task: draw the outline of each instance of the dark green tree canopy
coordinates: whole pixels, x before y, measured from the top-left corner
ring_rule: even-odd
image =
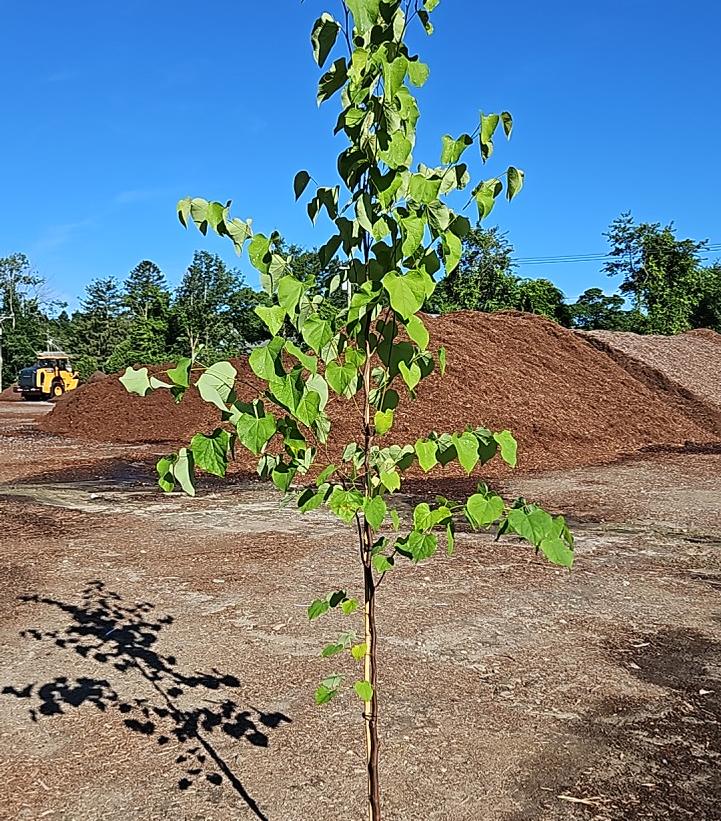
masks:
[[[625,212],[614,221],[605,235],[611,247],[610,254],[612,258],[604,267],[608,276],[623,276],[619,290],[633,298],[636,309],[646,316],[646,329],[648,333],[671,334],[678,333],[691,327],[693,311],[699,300],[700,273],[702,268],[700,252],[705,249],[707,242],[688,239],[678,240],[673,223],[663,227],[658,223],[635,223],[630,212]]]

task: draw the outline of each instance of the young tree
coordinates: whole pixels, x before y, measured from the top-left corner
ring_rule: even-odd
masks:
[[[318,99],[321,103],[340,95],[339,129],[349,141],[337,160],[342,185],[315,187],[307,207],[312,221],[325,210],[334,231],[322,248],[329,258],[341,253],[352,292],[349,306],[327,318],[321,310],[322,296],[295,273],[293,256],[282,253],[280,234],[253,233],[250,223],[231,216],[229,204],[188,197],[177,205],[181,222],[230,238],[239,253],[246,247],[273,304],[256,308],[274,338],[250,354],[249,365],[265,387],[253,403],[240,402],[234,393],[235,369],[228,361],[197,368],[187,357],[166,373],[169,381],[150,378],[147,369],[129,370],[121,379],[128,390],[143,395],[154,389],[168,388],[179,398],[194,379],[201,396],[218,408],[221,424],[211,435],[197,434],[189,446],[159,461],[160,487],[195,493],[195,469],[224,476],[229,453],[236,441],[259,457],[259,474],[293,497],[302,513],[324,505],[357,532],[361,605],[346,584],[312,602],[307,613],[312,621],[334,610],[340,619],[362,613],[362,631],[343,630],[321,654],[363,665],[353,689],[362,702],[366,734],[369,818],[376,821],[381,817],[379,774],[379,701],[376,614],[378,589],[403,559],[418,563],[436,554],[441,533],[450,553],[454,547],[454,522],[462,516],[474,527],[518,534],[559,565],[571,566],[573,541],[565,522],[520,499],[511,506],[484,484],[463,504],[442,498],[415,506],[411,522],[402,522],[391,501],[402,484],[403,473],[414,465],[425,472],[456,459],[468,474],[498,454],[511,465],[516,463],[516,444],[510,432],[475,428],[420,437],[415,443],[390,444],[395,411],[403,392],[414,398],[420,382],[435,369],[445,370],[445,350],[431,350],[429,334],[418,311],[434,291],[434,273],[454,271],[462,256],[462,239],[471,229],[468,219],[449,208],[448,197],[470,185],[470,171],[462,155],[478,140],[482,161],[489,160],[498,127],[511,136],[511,114],[482,114],[474,133],[443,137],[440,165],[412,167],[418,109],[410,87],[425,84],[430,69],[407,49],[406,28],[417,19],[431,33],[430,13],[438,0],[345,0],[341,22],[325,12],[313,27],[312,42],[318,65],[323,66],[334,49],[342,51],[319,80]],[[481,217],[486,216],[503,190],[510,201],[522,187],[523,173],[511,165],[502,175],[481,182],[471,189]],[[360,442],[330,443],[337,458],[330,464],[326,458],[333,405],[347,400],[358,406]],[[334,672],[323,680],[315,694],[319,705],[333,698],[342,690],[343,674]],[[303,195],[313,178],[302,170],[294,180],[296,199]],[[288,321],[302,341],[302,346],[278,334]],[[293,484],[311,473],[315,480],[303,488]]]

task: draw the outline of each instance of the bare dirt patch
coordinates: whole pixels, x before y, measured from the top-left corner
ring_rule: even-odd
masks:
[[[334,667],[318,651],[342,624],[331,620],[308,626],[306,603],[355,573],[350,535],[329,518],[286,516],[266,487],[239,482],[227,489],[211,486],[195,501],[154,493],[142,459],[127,477],[133,448],[116,473],[96,461],[107,449],[36,433],[32,420],[24,420],[16,434],[0,414],[2,537],[0,635],[0,816],[15,819],[265,819],[333,821],[365,817],[360,707],[346,694],[321,711],[311,703],[313,686]],[[486,536],[461,533],[456,555],[395,573],[382,592],[381,645],[385,817],[396,821],[504,819],[718,819],[721,667],[721,522],[718,495],[721,455],[669,454],[612,466],[518,477],[504,491],[537,498],[572,515],[578,539],[578,565],[572,574],[549,567],[512,540],[495,544]],[[32,441],[35,471],[24,470],[16,451]]]

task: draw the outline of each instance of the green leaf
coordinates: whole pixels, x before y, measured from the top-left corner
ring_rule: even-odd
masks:
[[[523,171],[510,165],[507,171],[507,199],[510,201],[519,193],[523,186],[525,175]]]
[[[441,376],[445,375],[446,367],[446,350],[444,346],[441,346],[438,351],[439,368]]]
[[[353,598],[343,600],[340,604],[341,609],[344,615],[350,615],[355,612],[358,608],[359,604],[357,600]]]
[[[417,531],[412,531],[408,537],[406,545],[406,550],[411,556],[414,562],[416,563],[432,557],[437,550],[438,540],[436,536],[432,534],[424,534]]]
[[[316,357],[305,354],[292,340],[287,340],[285,343],[285,350],[294,357],[309,371],[315,375],[317,372],[318,365]]]
[[[351,648],[351,654],[354,660],[359,661],[363,660],[366,654],[367,650],[367,646],[365,642],[354,645]]]
[[[303,283],[292,275],[286,275],[281,278],[278,283],[277,294],[279,304],[285,309],[289,316],[293,315],[302,297],[305,290]]]
[[[295,176],[293,185],[296,202],[301,197],[310,181],[311,181],[311,175],[306,171],[301,169]]]
[[[195,465],[206,472],[224,478],[227,469],[228,453],[230,445],[230,435],[226,430],[218,428],[210,437],[200,433],[192,437],[190,445]]]
[[[556,535],[553,531],[554,526],[552,517],[544,510],[534,506],[528,511],[521,508],[511,510],[507,518],[510,528],[521,537],[533,545],[539,547],[542,541],[547,538],[552,538]]]
[[[193,454],[186,448],[181,448],[177,455],[177,459],[172,467],[172,472],[175,479],[181,487],[184,492],[191,497],[195,496]]]
[[[171,457],[163,457],[159,459],[156,465],[156,469],[158,476],[158,484],[165,493],[169,493],[173,491],[175,487],[175,479],[173,473],[172,468],[177,457],[174,453]]]
[[[390,492],[394,492],[400,489],[401,485],[401,480],[399,474],[395,469],[390,471],[382,471],[380,474],[380,480],[384,487]]]
[[[574,560],[574,553],[562,539],[553,537],[544,539],[540,543],[540,550],[551,563],[565,567],[571,568]]]
[[[380,0],[345,0],[345,4],[351,12],[353,16],[355,27],[361,35],[371,28],[376,22],[378,18],[380,5]]]
[[[363,511],[365,519],[373,530],[378,530],[382,525],[386,515],[387,509],[386,503],[380,495],[372,498],[366,498],[363,504]]]
[[[176,387],[188,388],[190,384],[190,378],[191,358],[183,357],[178,360],[175,367],[167,370],[166,373]]]
[[[394,561],[392,557],[388,557],[382,554],[377,554],[372,557],[372,563],[373,567],[377,573],[386,573],[394,568]]]
[[[393,272],[389,272],[383,279],[383,285],[389,296],[391,306],[400,316],[407,320],[421,308],[425,300],[425,290],[419,286],[417,279],[412,279],[409,274],[400,276]]]
[[[474,494],[466,501],[466,510],[468,517],[473,525],[478,528],[488,526],[497,520],[503,513],[505,509],[505,505],[503,499],[497,495]]]
[[[323,66],[336,41],[340,27],[330,14],[324,12],[314,25],[311,35],[311,41],[313,48],[314,57],[319,67]]]
[[[317,392],[306,387],[300,400],[295,408],[294,414],[298,420],[308,427],[312,427],[315,423],[319,416],[320,411],[321,397]]]
[[[422,379],[422,373],[419,365],[414,362],[408,367],[405,362],[401,361],[398,366],[401,374],[409,390],[413,391]]]
[[[316,704],[321,705],[331,700],[337,693],[343,677],[337,675],[326,677],[316,690],[314,696]]]
[[[510,431],[506,430],[493,434],[493,438],[499,446],[502,459],[512,467],[516,467],[517,461],[517,443]]]
[[[392,62],[383,64],[384,86],[385,96],[388,101],[393,100],[403,85],[408,68],[408,59],[403,55],[396,57]]]
[[[359,698],[366,703],[371,701],[373,697],[373,688],[369,681],[363,680],[355,682],[354,687],[354,691]]]
[[[329,362],[326,368],[325,377],[328,384],[337,394],[349,397],[355,394],[358,382],[358,372],[356,367],[352,364],[348,364],[340,365],[335,362]]]
[[[340,89],[344,86],[348,78],[347,70],[347,66],[345,58],[339,58],[334,62],[329,70],[321,77],[318,87],[317,102],[319,106],[324,102],[328,100]]]
[[[312,621],[329,611],[330,605],[327,599],[319,599],[312,602],[307,609],[308,617],[310,621]]]
[[[268,274],[271,258],[270,250],[271,240],[263,234],[259,233],[254,235],[249,244],[248,249],[248,254],[252,265],[262,274]]]
[[[408,257],[414,254],[421,245],[423,241],[425,230],[425,222],[421,217],[411,216],[400,220],[400,223],[403,233],[402,253],[404,257]]]
[[[468,475],[471,473],[479,461],[478,444],[477,438],[471,432],[466,432],[459,435],[454,434],[451,438],[456,448],[457,456],[459,462]]]
[[[398,512],[394,509],[390,509],[390,515],[394,530],[397,532],[400,527],[400,518]]]
[[[424,472],[429,472],[437,463],[437,443],[432,441],[420,439],[416,441],[414,448],[418,459],[419,464]]]
[[[302,513],[310,512],[321,507],[325,500],[326,494],[328,489],[328,485],[323,486],[322,482],[318,491],[314,493],[311,488],[306,488],[297,500],[298,508]]]
[[[321,319],[315,316],[310,316],[303,324],[301,331],[302,338],[312,351],[319,352],[333,339],[333,330],[330,321]]]
[[[197,381],[197,388],[203,400],[216,406],[223,411],[227,410],[227,402],[229,394],[233,389],[237,372],[231,363],[223,361],[214,364],[204,371]]]
[[[151,390],[151,386],[147,368],[145,367],[136,370],[131,367],[127,367],[123,375],[119,379],[128,393],[144,396]]]
[[[286,315],[286,309],[280,305],[273,306],[256,306],[254,310],[267,327],[273,337],[277,335],[283,325]]]
[[[434,524],[434,518],[428,503],[422,502],[416,506],[413,512],[414,529],[422,531],[432,528]]]
[[[443,238],[444,262],[447,275],[453,272],[457,267],[461,259],[463,250],[461,239],[455,235],[452,231],[445,231]]]
[[[325,658],[331,657],[340,653],[345,649],[343,644],[333,643],[325,646],[322,651],[321,656]]]
[[[385,435],[392,428],[394,417],[394,411],[390,408],[389,410],[376,412],[374,418],[374,426],[377,434],[381,436]]]
[[[493,152],[493,137],[500,119],[498,114],[493,114],[485,115],[481,112],[480,123],[480,133],[479,138],[480,142],[482,161],[486,162]]]
[[[280,370],[279,356],[283,346],[283,340],[271,340],[268,344],[253,349],[250,354],[248,361],[251,368],[258,377],[266,381],[276,379],[281,375]]]
[[[483,219],[490,214],[495,204],[496,197],[500,194],[503,189],[502,183],[496,178],[492,178],[479,184],[473,193],[478,209],[479,215],[479,219]]]
[[[325,378],[321,374],[314,373],[308,377],[305,384],[307,390],[313,391],[319,395],[320,399],[319,410],[323,411],[328,403],[329,397],[328,384]]]
[[[316,480],[316,486],[320,487],[323,484],[329,479],[336,470],[336,466],[334,464],[330,464],[319,474]]]
[[[454,550],[455,546],[455,539],[454,526],[452,521],[449,521],[446,526],[447,550],[447,555],[449,556],[453,555]]]
[[[430,337],[428,332],[422,320],[416,315],[411,316],[406,325],[406,329],[410,338],[415,342],[422,351],[426,350],[429,343]]]
[[[507,139],[510,139],[512,133],[513,127],[513,121],[512,116],[509,112],[505,111],[500,114],[505,136],[506,134]]]
[[[355,516],[356,512],[363,506],[364,497],[358,491],[352,490],[347,491],[337,486],[328,501],[328,506],[337,517],[347,524],[351,522]]]
[[[464,133],[459,138],[455,139],[448,135],[444,135],[442,139],[443,145],[441,157],[441,162],[445,165],[452,165],[458,163],[462,155],[473,143],[471,136]]]
[[[411,199],[418,203],[428,205],[437,200],[442,182],[441,178],[436,178],[430,179],[422,174],[418,173],[411,176],[409,191]]]
[[[328,598],[329,603],[332,608],[336,607],[343,602],[346,598],[346,594],[344,590],[339,590],[332,593]]]
[[[427,82],[430,72],[428,65],[417,60],[408,62],[408,75],[411,83],[417,87],[422,87]]]
[[[239,417],[236,425],[239,441],[254,454],[258,455],[267,442],[272,438],[276,431],[276,421],[274,417],[269,415],[261,416],[244,413]]]

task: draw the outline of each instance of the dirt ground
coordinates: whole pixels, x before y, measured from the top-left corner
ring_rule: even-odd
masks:
[[[305,821],[354,821],[365,817],[361,707],[347,692],[322,709],[312,703],[317,680],[334,671],[352,673],[350,664],[319,658],[319,650],[341,624],[331,618],[308,624],[304,608],[311,599],[357,577],[351,535],[321,511],[299,520],[266,487],[247,482],[206,485],[196,499],[163,496],[154,489],[148,448],[86,443],[42,433],[36,427],[46,405],[0,404],[0,642],[0,816],[4,819],[161,819]],[[380,619],[383,802],[387,821],[522,821],[560,819],[721,819],[721,454],[666,453],[608,466],[523,476],[505,486],[507,496],[525,495],[569,516],[577,537],[577,565],[572,574],[550,567],[511,539],[494,544],[486,535],[461,534],[455,556],[399,569],[383,583]]]

